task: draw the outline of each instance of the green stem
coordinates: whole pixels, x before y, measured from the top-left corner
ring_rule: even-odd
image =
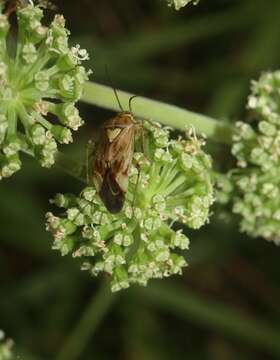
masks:
[[[187,126],[193,125],[198,133],[202,133],[214,140],[224,144],[231,144],[231,139],[234,131],[232,126],[225,123],[197,113],[168,104],[138,96],[133,103],[133,114],[137,117],[162,123],[164,125],[170,126],[183,131],[185,130]],[[84,89],[84,94],[81,101],[115,111],[120,111],[117,100],[111,87],[91,82],[86,82]],[[129,103],[129,99],[134,95],[123,91],[118,90],[118,94],[121,103],[126,109]]]
[[[18,103],[17,106],[17,110],[19,118],[21,122],[25,129],[26,134],[28,134],[29,127],[32,123],[31,117],[24,106],[23,107],[22,103]]]
[[[8,136],[15,135],[17,131],[17,116],[16,109],[14,105],[15,104],[11,104],[8,108],[7,112],[9,121],[8,130]]]
[[[67,340],[64,346],[56,358],[58,360],[71,360],[82,359],[81,355],[97,328],[107,313],[116,296],[111,292],[108,286],[107,282],[104,281],[99,290],[97,294],[94,294],[83,314],[79,322],[70,335]]]
[[[39,113],[37,111],[34,116],[39,124],[40,124],[48,130],[50,131],[52,127],[52,124],[47,120]]]
[[[184,286],[184,289],[177,286],[166,284],[160,284],[154,283],[153,286],[143,290],[136,291],[137,298],[141,297],[150,303],[154,303],[157,307],[179,316],[180,319],[185,319],[214,330],[224,335],[228,335],[244,342],[250,344],[254,347],[268,351],[273,354],[278,358],[280,354],[280,335],[279,328],[273,328],[267,323],[260,320],[256,320],[250,316],[247,316],[227,305],[217,302],[206,300],[188,290]]]
[[[165,125],[172,126],[180,130],[185,130],[186,125],[193,125],[199,133],[203,133],[215,140],[225,144],[231,144],[231,140],[233,133],[233,127],[206,116],[191,112],[171,105],[141,97],[138,97],[135,101],[133,108],[134,114],[138,117],[159,122]],[[102,85],[89,82],[85,86],[84,93],[82,101],[109,109],[118,111],[119,108],[112,89],[113,88]],[[86,181],[86,171],[83,166],[62,153],[58,152],[56,156],[56,167],[73,177],[85,183]],[[117,90],[122,104],[128,104],[129,100],[132,94]],[[49,103],[49,111],[56,114],[56,105]]]

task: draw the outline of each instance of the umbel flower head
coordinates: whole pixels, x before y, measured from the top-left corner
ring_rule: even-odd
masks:
[[[168,5],[170,6],[174,6],[176,10],[180,10],[183,7],[191,3],[194,3],[192,4],[197,5],[199,1],[200,0],[166,0],[168,1]]]
[[[76,130],[83,124],[75,104],[81,96],[84,82],[88,79],[89,74],[81,64],[83,60],[88,60],[87,52],[79,47],[69,47],[68,42],[69,32],[65,27],[65,21],[62,15],[56,15],[48,27],[42,24],[43,10],[38,6],[28,5],[24,7],[19,7],[16,11],[18,23],[18,33],[16,43],[16,50],[14,55],[9,53],[8,35],[10,27],[9,19],[2,11],[4,6],[0,3],[0,178],[8,177],[20,169],[21,163],[19,156],[20,150],[29,153],[36,157],[42,166],[49,167],[54,164],[57,147],[57,143],[66,144],[72,141],[72,130]]]
[[[226,178],[221,179],[220,185],[223,190],[222,199],[226,201],[233,197],[233,211],[241,216],[241,230],[255,237],[261,236],[268,240],[273,241],[277,244],[280,244],[280,91],[280,70],[272,73],[266,73],[262,74],[259,80],[252,82],[252,92],[248,99],[248,109],[252,111],[254,115],[254,121],[250,124],[239,121],[236,125],[236,134],[233,138],[232,154],[236,157],[238,167],[230,172]]]
[[[53,248],[59,250],[63,255],[70,254],[83,260],[82,269],[90,271],[92,275],[96,276],[101,273],[107,273],[111,278],[111,288],[113,292],[128,287],[132,283],[146,285],[149,279],[167,277],[173,274],[181,274],[183,267],[187,265],[185,260],[179,252],[189,248],[189,240],[176,223],[181,223],[191,229],[198,229],[207,222],[209,214],[209,208],[213,201],[213,188],[210,175],[211,159],[201,148],[205,141],[197,138],[191,131],[186,139],[169,140],[169,129],[145,123],[145,148],[148,153],[135,152],[129,176],[129,185],[123,210],[117,214],[112,214],[107,211],[94,188],[89,186],[84,189],[78,197],[72,194],[58,194],[52,202],[65,210],[59,215],[47,213],[47,229],[51,231],[54,237]]]
[[[3,360],[8,360],[13,359],[12,348],[13,344],[12,340],[5,340],[5,335],[3,331],[1,329],[0,331],[0,359]]]

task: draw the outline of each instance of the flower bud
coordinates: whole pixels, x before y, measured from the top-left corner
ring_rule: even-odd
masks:
[[[51,132],[57,141],[62,144],[68,144],[72,142],[73,140],[71,131],[65,127],[58,125],[53,125],[51,129]]]

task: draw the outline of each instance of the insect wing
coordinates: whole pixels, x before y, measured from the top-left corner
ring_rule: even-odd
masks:
[[[134,147],[134,131],[135,131],[133,119],[130,113],[121,113],[121,114],[112,119],[108,120],[104,125],[96,156],[94,163],[94,182],[102,200],[107,209],[112,213],[116,213],[120,211],[123,206],[128,185],[129,170],[131,165]]]

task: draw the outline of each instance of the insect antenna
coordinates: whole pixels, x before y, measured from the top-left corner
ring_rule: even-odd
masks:
[[[113,87],[114,93],[117,100],[119,106],[122,112],[124,112],[124,110],[122,106],[117,92],[116,88]]]
[[[94,148],[94,144],[92,140],[90,140],[87,142],[86,149],[86,161],[85,165],[86,175],[86,180],[88,185],[91,186],[92,184],[90,177],[90,166],[89,168],[90,160],[90,156],[92,156],[92,153]]]
[[[129,102],[129,110],[132,114],[133,113],[132,108],[132,101],[139,96],[135,95],[134,95],[130,97]]]
[[[115,95],[117,101],[120,109],[123,113],[124,111],[124,110],[121,104],[116,88],[113,85],[112,79],[110,75],[108,70],[108,66],[106,64],[105,67],[106,74],[108,78]]]

